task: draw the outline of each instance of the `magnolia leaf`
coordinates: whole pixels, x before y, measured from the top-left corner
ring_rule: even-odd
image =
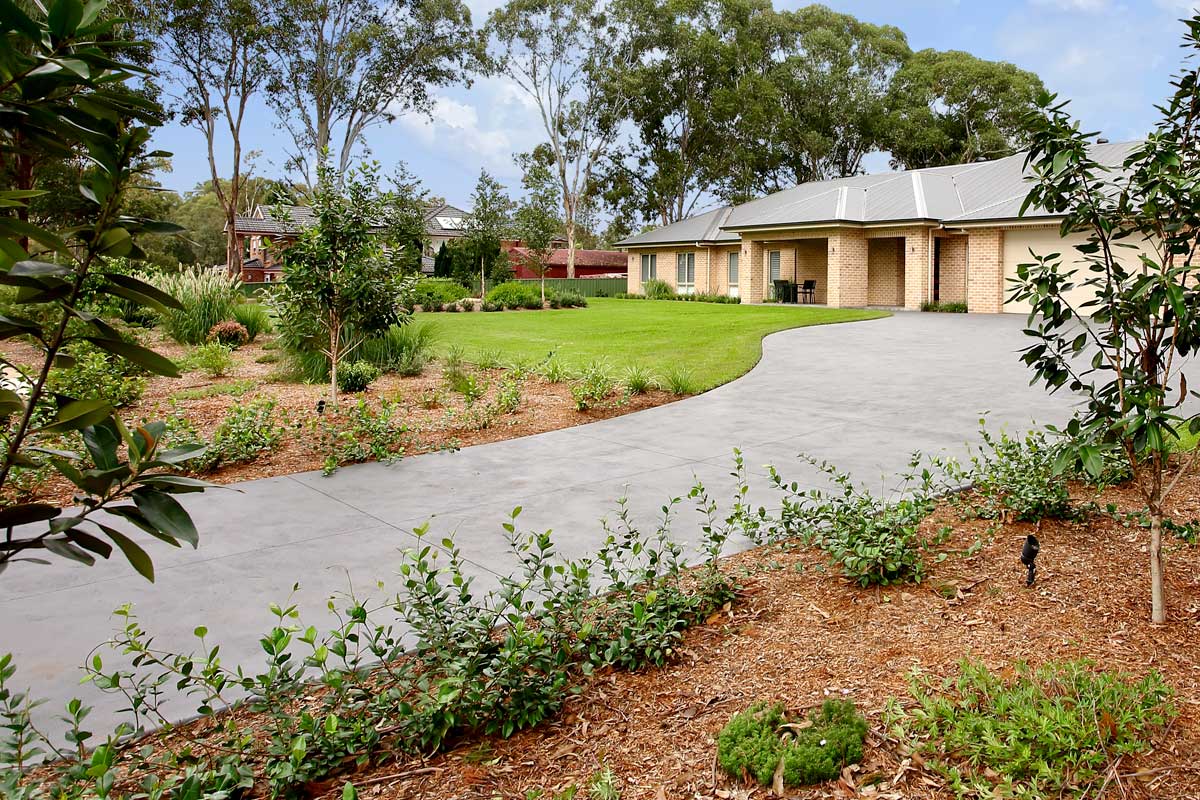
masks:
[[[78,430],[96,424],[105,419],[113,412],[113,407],[105,400],[99,399],[73,401],[62,407],[55,416],[51,423],[41,428],[39,432],[48,433],[58,433],[74,430]]]
[[[159,529],[176,538],[187,542],[195,548],[198,546],[198,533],[190,516],[178,501],[165,492],[140,487],[132,493],[132,499],[148,521]]]
[[[100,528],[118,547],[135,570],[149,581],[153,583],[155,579],[153,563],[150,557],[142,547],[126,535],[110,527],[96,523]]]
[[[145,347],[121,340],[117,340],[100,337],[83,337],[88,341],[95,345],[130,361],[154,373],[170,377],[179,377],[180,373],[178,366],[165,357]]]

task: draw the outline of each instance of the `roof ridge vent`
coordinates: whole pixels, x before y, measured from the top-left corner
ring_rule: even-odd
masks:
[[[917,217],[923,219],[928,218],[928,213],[922,178],[920,171],[914,171],[911,173],[915,207]]]
[[[848,191],[848,187],[844,186],[838,187],[838,197],[835,214],[835,218],[840,220],[845,218],[847,203]]]

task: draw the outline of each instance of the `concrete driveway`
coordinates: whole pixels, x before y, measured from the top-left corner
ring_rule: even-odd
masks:
[[[413,544],[412,528],[430,519],[437,541],[452,532],[486,588],[509,567],[500,525],[518,504],[527,529],[554,529],[565,553],[581,556],[604,538],[598,521],[625,494],[638,517],[650,523],[667,497],[684,495],[698,477],[721,499],[728,497],[732,450],[739,447],[756,473],[771,462],[789,479],[807,480],[812,475],[794,461],[800,451],[831,461],[873,487],[887,488],[915,450],[961,452],[964,441],[975,439],[980,415],[987,411],[992,425],[1023,426],[1066,419],[1071,396],[1052,397],[1028,383],[1030,374],[1014,353],[1023,344],[1022,317],[899,313],[889,319],[788,330],[766,338],[762,362],[745,377],[698,397],[594,424],[444,453],[412,457],[394,465],[367,464],[342,469],[330,478],[315,472],[255,481],[186,498],[202,535],[199,551],[153,548],[158,583],[149,585],[118,559],[89,569],[61,562],[48,567],[17,565],[0,578],[0,652],[13,651],[19,669],[15,683],[51,700],[39,713],[50,726],[67,699],[79,694],[80,663],[112,631],[111,609],[129,601],[163,648],[192,647],[191,630],[203,623],[221,646],[225,663],[256,664],[259,635],[273,625],[267,603],[292,597],[311,623],[323,628],[325,598],[340,590],[378,591],[376,581],[395,586],[396,551]],[[90,730],[105,731],[121,703],[84,686],[81,695],[95,706]],[[689,511],[678,517],[674,533],[684,540],[695,530]],[[174,717],[194,714],[194,702],[181,699],[169,706]],[[760,487],[753,497],[770,503]]]

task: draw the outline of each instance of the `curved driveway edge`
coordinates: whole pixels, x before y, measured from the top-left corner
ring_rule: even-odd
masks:
[[[128,601],[164,648],[192,648],[191,630],[205,624],[227,663],[256,664],[259,636],[272,625],[267,603],[287,599],[295,582],[302,586],[295,599],[308,622],[322,627],[327,597],[352,585],[360,592],[376,591],[377,580],[392,584],[397,550],[413,545],[412,527],[431,519],[434,542],[451,533],[476,569],[478,589],[488,589],[510,564],[500,526],[514,506],[523,506],[522,528],[553,531],[564,554],[582,556],[604,539],[599,521],[623,494],[639,519],[651,526],[667,498],[683,496],[697,478],[722,502],[729,497],[732,449],[741,448],[751,471],[773,462],[788,480],[812,480],[794,459],[800,451],[833,462],[870,486],[887,488],[915,450],[961,452],[963,442],[977,438],[978,419],[987,411],[991,426],[1060,422],[1070,414],[1070,395],[1052,396],[1029,384],[1030,373],[1018,360],[1024,316],[899,313],[890,318],[792,329],[767,336],[761,362],[745,376],[694,398],[582,426],[443,453],[414,456],[393,465],[368,464],[345,467],[329,478],[315,472],[248,482],[230,490],[183,496],[202,534],[199,552],[154,547],[158,583],[149,585],[119,560],[87,568],[67,563],[12,569],[0,580],[0,652],[12,650],[18,670],[15,682],[50,700],[39,716],[50,728],[66,700],[79,694],[80,665],[92,647],[111,634],[111,610]],[[88,728],[103,732],[120,704],[86,687],[81,695],[96,707]],[[684,541],[694,519],[686,509],[676,519],[674,534]],[[193,702],[178,700],[169,708],[180,719],[194,712]],[[750,499],[769,503],[760,479]]]

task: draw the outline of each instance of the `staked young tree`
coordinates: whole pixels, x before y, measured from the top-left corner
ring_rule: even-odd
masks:
[[[549,271],[555,240],[562,236],[563,224],[558,212],[560,207],[559,188],[549,167],[544,163],[524,153],[517,161],[523,170],[522,185],[525,193],[514,214],[514,232],[527,250],[526,264],[540,279],[542,305],[546,303],[545,278]]]
[[[619,122],[627,116],[629,92],[620,85],[632,57],[631,39],[636,20],[618,7],[599,9],[589,0],[513,0],[493,13],[486,28],[496,68],[516,83],[536,105],[547,140],[546,146],[561,193],[567,248],[567,276],[575,278],[575,256],[580,216],[588,201],[597,168],[619,136]]]
[[[1027,118],[1030,148],[1026,162],[1035,182],[1023,205],[1062,215],[1061,234],[1083,234],[1085,241],[1075,247],[1085,268],[1068,267],[1059,253],[1036,254],[1031,262],[1019,266],[1010,299],[1031,304],[1026,333],[1037,341],[1024,350],[1022,359],[1051,392],[1064,388],[1081,396],[1084,407],[1065,429],[1068,436],[1058,467],[1077,466],[1098,477],[1108,454],[1127,463],[1150,518],[1149,555],[1151,621],[1165,623],[1168,613],[1162,547],[1165,504],[1183,476],[1196,468],[1200,449],[1172,458],[1181,432],[1200,433],[1200,416],[1185,404],[1198,394],[1189,390],[1185,370],[1200,346],[1200,189],[1200,69],[1200,13],[1186,20],[1185,46],[1190,52],[1156,127],[1115,169],[1102,164],[1093,152],[1097,134],[1083,131],[1055,95],[1043,93],[1037,99],[1038,111]]]

